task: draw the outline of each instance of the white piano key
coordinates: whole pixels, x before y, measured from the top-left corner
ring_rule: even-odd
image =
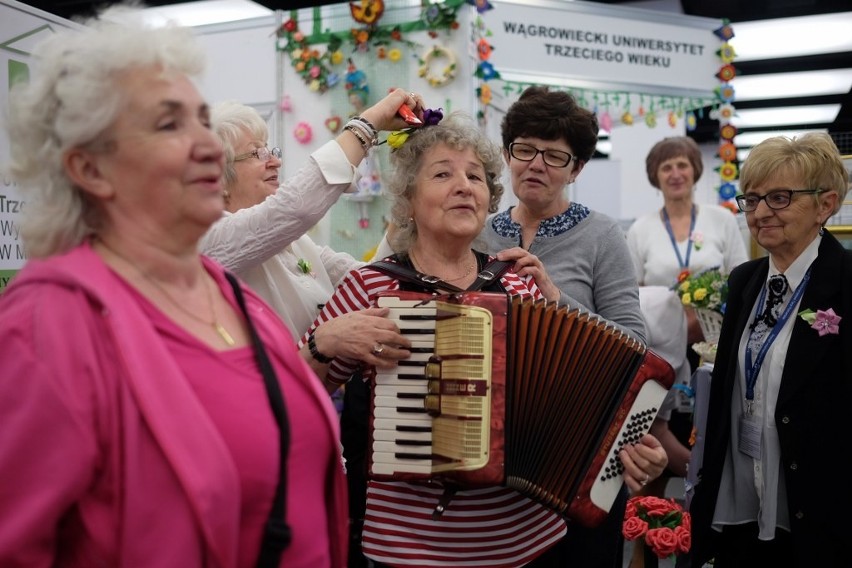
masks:
[[[425,395],[427,391],[425,383],[423,384],[410,384],[418,382],[414,381],[406,381],[395,384],[377,384],[373,390],[374,396],[389,396],[394,397],[403,394]]]
[[[406,428],[419,428],[428,427],[431,433],[433,419],[429,414],[417,415],[403,419],[397,420],[387,418],[375,417],[373,421],[373,426],[375,430],[384,430],[395,431]]]
[[[371,467],[373,475],[391,475],[397,473],[417,473],[427,475],[432,474],[432,467],[431,460],[423,460],[417,461],[413,460],[409,460],[404,464],[392,459],[382,459],[382,456],[377,456],[381,459],[376,460],[377,455],[373,455],[374,461]]]
[[[385,453],[393,455],[401,461],[405,461],[409,459],[419,459],[417,458],[404,458],[397,454],[408,455],[422,455],[423,459],[427,459],[431,460],[432,449],[431,445],[427,446],[410,445],[402,443],[398,443],[391,441],[374,440],[372,447],[373,455]]]
[[[425,422],[431,423],[431,416],[427,413],[425,411],[421,413],[417,412],[399,412],[396,408],[375,406],[374,418],[385,418],[398,421],[407,420],[421,419]]]
[[[401,441],[424,442],[432,442],[432,432],[421,432],[399,431],[395,429],[375,429],[373,432],[373,437],[374,441],[392,442]]]

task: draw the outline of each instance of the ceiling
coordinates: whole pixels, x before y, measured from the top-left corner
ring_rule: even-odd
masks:
[[[603,0],[596,0],[602,3],[669,11],[695,16],[730,20],[736,34],[736,23],[852,11],[852,0]],[[834,137],[842,153],[852,155],[852,88],[844,93],[815,96],[796,96],[784,98],[772,98],[772,94],[758,100],[735,100],[736,111],[794,106],[840,104],[840,109],[833,121],[803,123],[783,126],[783,130],[816,129],[828,130]],[[845,52],[734,62],[738,77],[743,77],[817,70],[852,69],[852,51]],[[114,0],[23,0],[28,4],[64,18],[92,16],[97,8],[118,2]],[[281,9],[286,10],[336,3],[324,0],[254,0],[258,4],[273,10]],[[710,119],[708,111],[699,121],[698,128],[689,134],[699,141],[712,140],[718,136],[718,123]],[[144,3],[149,6],[162,6],[183,3],[179,0],[148,0]],[[755,129],[739,128],[741,134]],[[774,129],[770,125],[759,130]],[[795,42],[796,38],[791,36],[790,41]]]

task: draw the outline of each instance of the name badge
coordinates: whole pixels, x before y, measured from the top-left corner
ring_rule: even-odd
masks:
[[[752,415],[744,414],[739,417],[739,442],[738,447],[739,451],[755,459],[760,459],[761,441],[761,435],[762,429],[758,418]]]

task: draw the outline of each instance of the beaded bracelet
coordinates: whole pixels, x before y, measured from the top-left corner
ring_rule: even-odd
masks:
[[[367,139],[359,132],[358,128],[348,123],[344,128],[344,130],[351,132],[358,140],[365,152],[369,150],[371,146]]]
[[[312,357],[320,363],[324,364],[328,364],[333,361],[333,357],[329,357],[321,353],[318,349],[315,342],[315,338],[313,333],[311,333],[308,338],[308,342],[307,343]]]
[[[370,129],[371,133],[371,138],[376,138],[378,134],[378,131],[374,125],[370,121],[365,118],[361,116],[355,116],[350,120],[360,122],[366,125]]]
[[[345,128],[349,126],[349,129],[355,128],[361,133],[365,140],[369,141],[370,146],[374,146],[378,143],[377,132],[369,123],[357,117],[348,121]]]

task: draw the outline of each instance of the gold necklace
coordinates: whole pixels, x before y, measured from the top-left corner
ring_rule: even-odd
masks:
[[[234,346],[236,342],[226,329],[218,321],[209,281],[206,277],[204,280],[204,287],[213,320],[208,321],[188,310],[173,298],[165,288],[151,276],[143,271],[121,254],[107,244],[102,239],[98,239],[100,243],[113,254],[127,264],[135,269],[140,275],[157,288],[170,303],[188,316],[197,321],[213,328],[226,344],[230,347]]]
[[[464,274],[458,277],[450,279],[451,278],[444,278],[443,280],[446,282],[453,282],[461,280],[467,277],[472,273],[473,267],[475,263],[470,263],[467,268]],[[411,259],[413,265],[420,265],[422,266],[420,262],[416,260],[412,249],[408,253]]]

